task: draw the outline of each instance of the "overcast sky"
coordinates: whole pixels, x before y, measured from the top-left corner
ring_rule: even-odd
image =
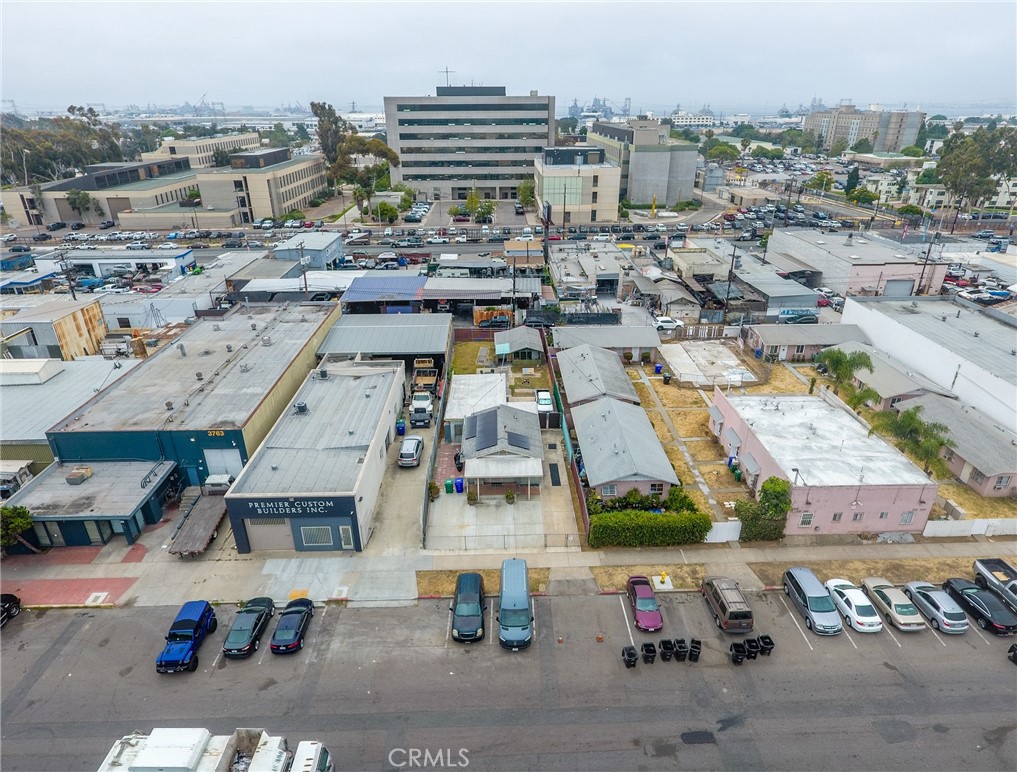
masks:
[[[785,104],[792,109],[817,97],[830,106],[842,101],[961,114],[1017,112],[1017,2],[929,2],[537,2],[288,2],[64,2],[1,0],[0,87],[4,100],[13,100],[21,114],[43,109],[63,112],[69,104],[168,105],[206,101],[267,107],[327,100],[342,113],[355,101],[358,109],[379,112],[385,95],[432,95],[448,67],[450,84],[505,85],[509,94],[554,94],[561,115],[576,98],[582,105],[599,96],[618,110],[629,97],[633,112],[669,113],[678,104],[694,112],[707,103],[716,112],[773,112]]]

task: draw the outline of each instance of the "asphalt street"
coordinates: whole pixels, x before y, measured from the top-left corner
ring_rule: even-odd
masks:
[[[161,726],[198,726],[225,734],[238,727],[262,727],[287,736],[292,746],[301,739],[320,739],[334,752],[338,770],[396,769],[411,748],[444,753],[477,769],[752,769],[1012,769],[1017,753],[1017,669],[1004,658],[1008,643],[974,629],[954,639],[933,632],[819,637],[805,631],[780,592],[751,594],[759,631],[773,635],[777,647],[772,656],[734,666],[725,652],[733,639],[716,630],[698,594],[676,593],[662,597],[666,636],[703,639],[704,652],[698,664],[655,661],[627,671],[620,658],[621,647],[662,638],[633,630],[623,597],[610,595],[536,598],[535,645],[517,654],[500,649],[492,635],[469,647],[449,640],[448,600],[424,601],[414,607],[378,609],[318,608],[305,650],[289,657],[272,656],[265,645],[251,659],[225,661],[218,652],[236,609],[219,606],[220,628],[203,646],[198,672],[158,676],[153,665],[175,607],[26,611],[3,630],[2,764],[3,770],[94,770],[114,740],[129,732]],[[489,598],[488,627],[490,632],[498,599]]]

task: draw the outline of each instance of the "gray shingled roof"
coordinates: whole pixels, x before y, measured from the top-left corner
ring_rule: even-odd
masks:
[[[648,326],[592,325],[590,326],[571,326],[555,327],[553,336],[554,346],[565,349],[587,344],[608,348],[640,348],[647,349],[659,347],[661,341],[656,329]]]
[[[527,326],[520,326],[508,330],[496,331],[494,337],[496,354],[513,353],[521,350],[528,349],[543,351],[541,336],[538,330]]]
[[[329,332],[317,352],[319,356],[336,355],[354,355],[361,352],[375,356],[387,355],[442,354],[446,352],[452,325],[452,314],[348,314],[339,319]]]
[[[503,404],[475,413],[465,419],[462,445],[462,452],[467,460],[485,457],[507,455],[536,459],[543,459],[543,447],[538,416],[534,413]]]
[[[1017,472],[1017,435],[1012,429],[1008,430],[997,425],[977,410],[957,400],[933,394],[928,394],[899,402],[896,406],[901,412],[918,405],[922,406],[921,417],[923,421],[941,423],[949,427],[948,435],[956,444],[954,452],[976,467],[979,471],[987,476]]]
[[[919,374],[911,371],[902,363],[870,345],[859,342],[851,341],[833,347],[849,355],[855,352],[862,352],[869,355],[873,368],[871,372],[863,368],[855,372],[855,378],[860,382],[872,388],[884,399],[921,390],[937,394],[950,395],[949,391],[941,388]]]
[[[568,401],[574,405],[602,396],[608,396],[638,404],[639,399],[631,380],[625,370],[620,357],[613,351],[585,344],[556,353],[558,364]]]
[[[814,325],[772,324],[770,325],[755,325],[753,328],[764,345],[814,345],[831,346],[851,341],[869,342],[866,335],[857,325],[845,324],[822,324]]]
[[[644,410],[640,407],[609,398],[604,398],[572,408],[572,415],[589,483],[594,486],[615,482],[660,481],[678,484],[678,479]]]

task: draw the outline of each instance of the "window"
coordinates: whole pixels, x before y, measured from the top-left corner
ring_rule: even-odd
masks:
[[[1002,490],[1010,486],[1011,479],[1011,475],[1004,475],[996,478],[994,485],[994,490]]]
[[[809,512],[804,512],[806,513],[802,513],[800,520],[799,527],[807,527],[812,525],[813,519],[813,513]]]
[[[617,486],[613,484],[603,485],[601,489],[601,495],[604,497],[613,497],[617,495]]]
[[[332,528],[328,526],[303,526],[300,528],[301,534],[301,540],[305,546],[333,546]]]
[[[599,182],[599,175],[593,175],[592,178],[592,185],[593,187],[597,187]]]
[[[863,518],[864,514],[863,512],[857,512],[853,514],[853,522],[861,522]]]
[[[881,511],[879,517],[880,520],[887,520],[888,518],[889,513],[886,511]]]
[[[347,525],[339,525],[339,532],[342,549],[354,549],[353,531],[351,526]]]
[[[652,483],[650,486],[650,491],[651,495],[663,495],[664,489],[663,483]]]
[[[985,479],[985,475],[977,470],[973,470],[971,477],[972,482],[977,483],[982,483]]]
[[[597,210],[591,210],[591,222],[596,222],[597,220]]]
[[[255,521],[258,525],[268,525],[279,526],[288,524],[286,518],[260,518]]]
[[[833,522],[840,522],[842,518],[843,513],[841,512],[837,512],[833,514],[832,519]]]
[[[944,459],[948,462],[952,461],[954,457],[954,453],[950,448],[946,448],[944,452]]]
[[[900,525],[908,525],[912,523],[914,515],[914,510],[909,510],[911,511],[906,511],[901,514]]]
[[[598,203],[598,193],[593,191],[592,195],[592,199],[591,203],[595,204]]]
[[[797,345],[795,348],[794,354],[801,355],[805,353],[805,346],[803,345]]]
[[[120,329],[127,329],[131,327],[131,323],[129,318],[125,317],[117,317],[117,324]]]

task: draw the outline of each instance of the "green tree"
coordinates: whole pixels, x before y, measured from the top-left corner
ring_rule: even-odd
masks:
[[[924,152],[922,148],[914,145],[908,146],[901,149],[900,153],[905,156],[918,158],[924,156]]]
[[[66,199],[68,206],[77,213],[80,218],[85,219],[85,215],[92,210],[93,203],[93,199],[87,192],[75,189],[72,189],[67,192]]]
[[[916,179],[916,184],[930,185],[937,184],[941,181],[940,180],[935,167],[930,167],[923,170]]]
[[[876,403],[881,399],[881,395],[872,387],[865,385],[859,387],[848,384],[845,389],[844,402],[853,410],[857,412],[867,403]]]
[[[399,213],[397,208],[386,202],[381,202],[373,209],[372,213],[377,222],[381,222],[394,223],[398,218]]]
[[[575,117],[569,117],[565,118],[559,119],[556,122],[556,132],[558,135],[569,134],[575,134],[578,126],[578,119]]]
[[[482,218],[491,217],[495,211],[496,205],[494,200],[480,200],[475,211],[475,217]]]
[[[535,184],[532,178],[523,181],[517,185],[517,199],[525,206],[531,206],[535,204]]]
[[[996,191],[1000,178],[1007,179],[1017,173],[1017,134],[1015,130],[1007,127],[991,132],[980,126],[973,134],[954,133],[946,139],[940,153],[937,171],[945,188],[955,198],[958,210],[964,202],[977,205]]]
[[[734,161],[738,159],[739,155],[738,150],[732,146],[726,143],[720,142],[706,153],[706,160],[717,161]]]
[[[31,529],[33,525],[33,520],[28,509],[22,506],[2,506],[0,510],[0,547],[5,549],[18,543],[36,553],[40,552],[21,535]]]
[[[870,139],[866,138],[862,138],[850,147],[852,151],[858,153],[863,153],[867,154],[873,152],[873,145]]]
[[[908,204],[897,207],[897,212],[913,222],[921,219],[925,215],[925,211],[920,207],[911,204]]]
[[[742,138],[739,144],[743,152],[747,150],[752,144],[752,140],[746,137],[747,138]]]
[[[224,148],[218,147],[214,149],[212,156],[212,163],[213,167],[225,167],[230,165],[230,152]]]
[[[838,394],[841,387],[851,382],[854,377],[855,372],[863,368],[871,372],[873,368],[871,359],[867,353],[862,351],[856,351],[849,354],[839,349],[833,348],[828,348],[819,353],[817,360],[828,367],[828,375],[834,382],[834,395]]]
[[[921,417],[922,406],[918,405],[898,413],[895,409],[881,411],[873,416],[870,433],[877,432],[891,437],[896,447],[923,463],[923,470],[927,475],[936,469],[943,470],[940,457],[943,448],[955,447],[954,441],[948,438],[949,429],[946,425],[936,422],[926,422]]]
[[[478,191],[474,188],[469,191],[463,207],[471,216],[476,216],[480,203],[480,199]]]
[[[355,127],[336,113],[332,105],[327,103],[311,101],[310,105],[311,111],[318,121],[315,131],[327,166],[331,168],[336,165],[339,157],[339,149],[346,136],[355,131]]]
[[[736,501],[735,514],[743,522],[739,541],[779,540],[783,536],[787,521],[787,515],[791,508],[791,484],[786,480],[770,476],[761,486],[756,501]]]
[[[857,165],[853,165],[846,178],[844,191],[846,196],[858,187],[860,182],[860,173]]]
[[[269,132],[259,132],[262,139],[268,139],[270,147],[279,148],[288,147],[290,143],[290,136],[281,122],[277,122]]]
[[[824,192],[828,191],[833,187],[834,181],[834,176],[829,172],[825,171],[821,171],[806,182],[806,187]]]
[[[296,123],[294,126],[297,139],[305,142],[311,139],[310,135],[304,123]]]
[[[841,138],[835,141],[830,148],[830,155],[834,157],[840,157],[848,148],[848,144],[846,139]]]
[[[876,193],[864,187],[859,186],[854,189],[848,194],[846,194],[846,199],[857,205],[866,205],[877,201],[879,197]]]

